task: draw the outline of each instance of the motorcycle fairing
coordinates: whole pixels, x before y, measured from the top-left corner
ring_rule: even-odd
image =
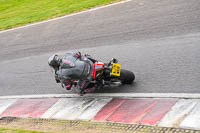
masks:
[[[94,79],[100,75],[104,73],[103,72],[105,64],[101,62],[97,62],[93,64],[93,70],[92,74],[93,78]]]

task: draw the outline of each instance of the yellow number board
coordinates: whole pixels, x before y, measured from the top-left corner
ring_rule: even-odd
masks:
[[[121,64],[119,64],[113,63],[112,68],[112,75],[116,76],[120,76],[121,66]]]

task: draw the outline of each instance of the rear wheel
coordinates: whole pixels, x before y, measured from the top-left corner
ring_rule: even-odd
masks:
[[[120,75],[119,79],[121,80],[122,84],[130,84],[135,80],[135,76],[133,72],[126,70],[122,69]]]

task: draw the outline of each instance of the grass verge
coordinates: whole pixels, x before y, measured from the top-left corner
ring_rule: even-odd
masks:
[[[137,124],[127,124],[121,123],[101,122],[88,121],[74,120],[61,120],[30,118],[23,118],[9,117],[5,117],[0,119],[0,128],[13,128],[18,129],[38,131],[42,132],[67,133],[200,133],[200,130],[195,130],[176,128],[160,127],[156,126],[152,126]],[[17,133],[19,132],[15,132],[13,133]]]
[[[0,128],[0,133],[48,133],[46,132],[42,132],[30,130],[23,130],[19,129],[5,128]]]
[[[0,30],[3,30],[23,25],[30,23],[36,22],[52,18],[61,16],[72,13],[77,12],[94,7],[120,1],[122,0],[0,0]]]

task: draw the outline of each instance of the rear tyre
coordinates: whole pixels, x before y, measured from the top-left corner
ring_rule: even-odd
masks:
[[[135,80],[135,76],[133,72],[126,70],[122,69],[120,75],[119,79],[121,80],[122,84],[130,84]]]

